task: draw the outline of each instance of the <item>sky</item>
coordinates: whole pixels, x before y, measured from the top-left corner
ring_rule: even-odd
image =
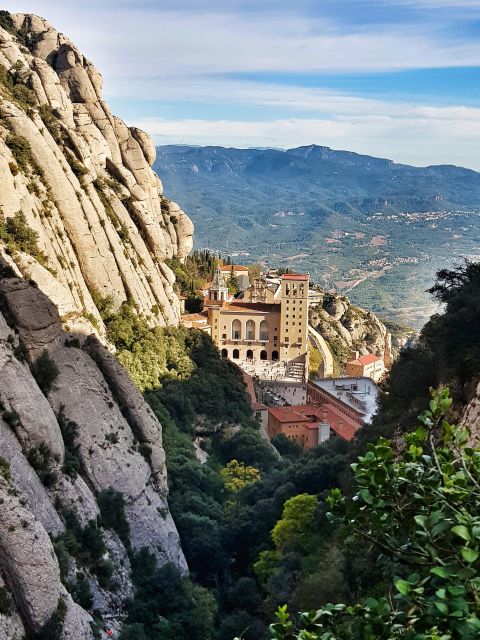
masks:
[[[384,157],[413,165],[454,164],[480,170],[480,0],[80,0],[7,0],[2,7],[10,11],[35,13],[48,19],[57,29],[68,35],[104,75],[104,95],[114,112],[130,124],[148,130],[158,144],[185,144],[288,148],[312,143]]]

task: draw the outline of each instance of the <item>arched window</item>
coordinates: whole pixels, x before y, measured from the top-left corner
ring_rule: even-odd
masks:
[[[221,354],[222,358],[228,358],[228,350],[224,348],[224,349],[221,350]]]
[[[253,350],[249,349],[246,354],[247,359],[248,359],[252,360],[253,358]]]
[[[278,361],[279,357],[278,351],[274,350],[272,353],[272,360],[274,361]]]
[[[266,350],[262,350],[260,353],[260,359],[263,360],[267,360],[267,352]]]
[[[233,321],[232,326],[232,339],[237,340],[241,339],[241,324],[240,320],[237,319]]]
[[[232,355],[233,359],[239,359],[239,351],[238,349],[234,349]]]
[[[255,340],[255,322],[252,320],[248,320],[246,324],[246,339],[251,341]]]
[[[262,320],[260,324],[260,341],[268,341],[269,337],[268,332],[268,323],[266,320]]]

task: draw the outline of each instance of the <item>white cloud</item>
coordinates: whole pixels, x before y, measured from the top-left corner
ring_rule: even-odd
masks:
[[[469,109],[462,107],[434,108],[392,105],[390,109],[375,115],[353,113],[340,115],[334,114],[320,118],[288,118],[269,121],[250,121],[183,119],[147,119],[134,124],[149,132],[159,144],[183,143],[188,144],[217,144],[225,146],[247,147],[254,146],[290,147],[314,143],[376,156],[393,158],[397,162],[419,165],[438,164],[458,164],[480,170],[478,151],[480,140],[480,109]]]
[[[204,2],[188,10],[171,10],[177,4],[158,2],[146,6],[126,5],[118,0],[94,7],[89,2],[81,3],[66,0],[60,4],[51,0],[12,0],[7,3],[9,10],[26,9],[43,14],[79,44],[108,77],[122,75],[132,78],[171,75],[185,75],[265,71],[293,72],[381,70],[480,65],[480,41],[449,39],[446,32],[437,33],[433,24],[418,23],[368,27],[354,25],[340,26],[330,19],[308,16],[300,10],[296,13],[289,11],[273,10],[269,3],[263,12],[261,2],[257,12],[234,11],[225,4],[225,9]]]
[[[257,11],[248,13],[239,9],[239,0],[219,2],[190,1],[188,10],[178,10],[182,2],[167,1],[85,0],[11,0],[6,2],[7,10],[32,12],[43,15],[69,36],[104,74],[106,96],[156,102],[160,105],[178,102],[189,105],[193,114],[197,103],[215,104],[226,114],[223,119],[208,121],[198,116],[188,119],[176,118],[150,120],[138,123],[164,142],[209,143],[242,146],[295,146],[314,142],[389,157],[414,164],[453,163],[480,168],[478,149],[480,138],[480,110],[461,107],[435,107],[372,99],[330,91],[232,80],[227,74],[263,72],[296,73],[360,72],[441,67],[480,66],[480,40],[448,36],[447,9],[479,9],[480,0],[365,0],[365,4],[438,9],[439,21],[375,25],[335,23],[333,18],[308,18],[299,1],[299,11],[283,10],[282,2],[257,1]],[[228,116],[237,105],[255,107],[268,113],[264,120],[253,114],[250,122]]]

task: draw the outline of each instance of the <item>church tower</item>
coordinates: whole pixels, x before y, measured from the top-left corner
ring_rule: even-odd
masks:
[[[215,304],[216,301],[220,307],[228,298],[229,294],[227,286],[221,270],[218,265],[213,278],[212,284],[209,290],[209,298],[210,304]]]
[[[281,295],[280,360],[290,362],[294,362],[305,367],[307,366],[308,340],[308,304],[309,274],[287,274],[282,276],[281,283]]]

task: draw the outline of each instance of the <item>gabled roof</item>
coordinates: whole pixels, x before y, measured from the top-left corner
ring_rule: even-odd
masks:
[[[282,424],[295,422],[300,423],[304,423],[305,428],[310,429],[318,429],[322,422],[328,423],[332,431],[344,439],[350,441],[361,426],[361,423],[355,421],[329,403],[323,405],[299,405],[283,407],[271,407],[267,410],[273,416]]]
[[[383,360],[382,359],[382,358],[378,356],[372,354],[368,354],[368,355],[361,356],[358,358],[350,361],[346,364],[349,365],[351,364],[356,365],[365,366],[372,363]]]

